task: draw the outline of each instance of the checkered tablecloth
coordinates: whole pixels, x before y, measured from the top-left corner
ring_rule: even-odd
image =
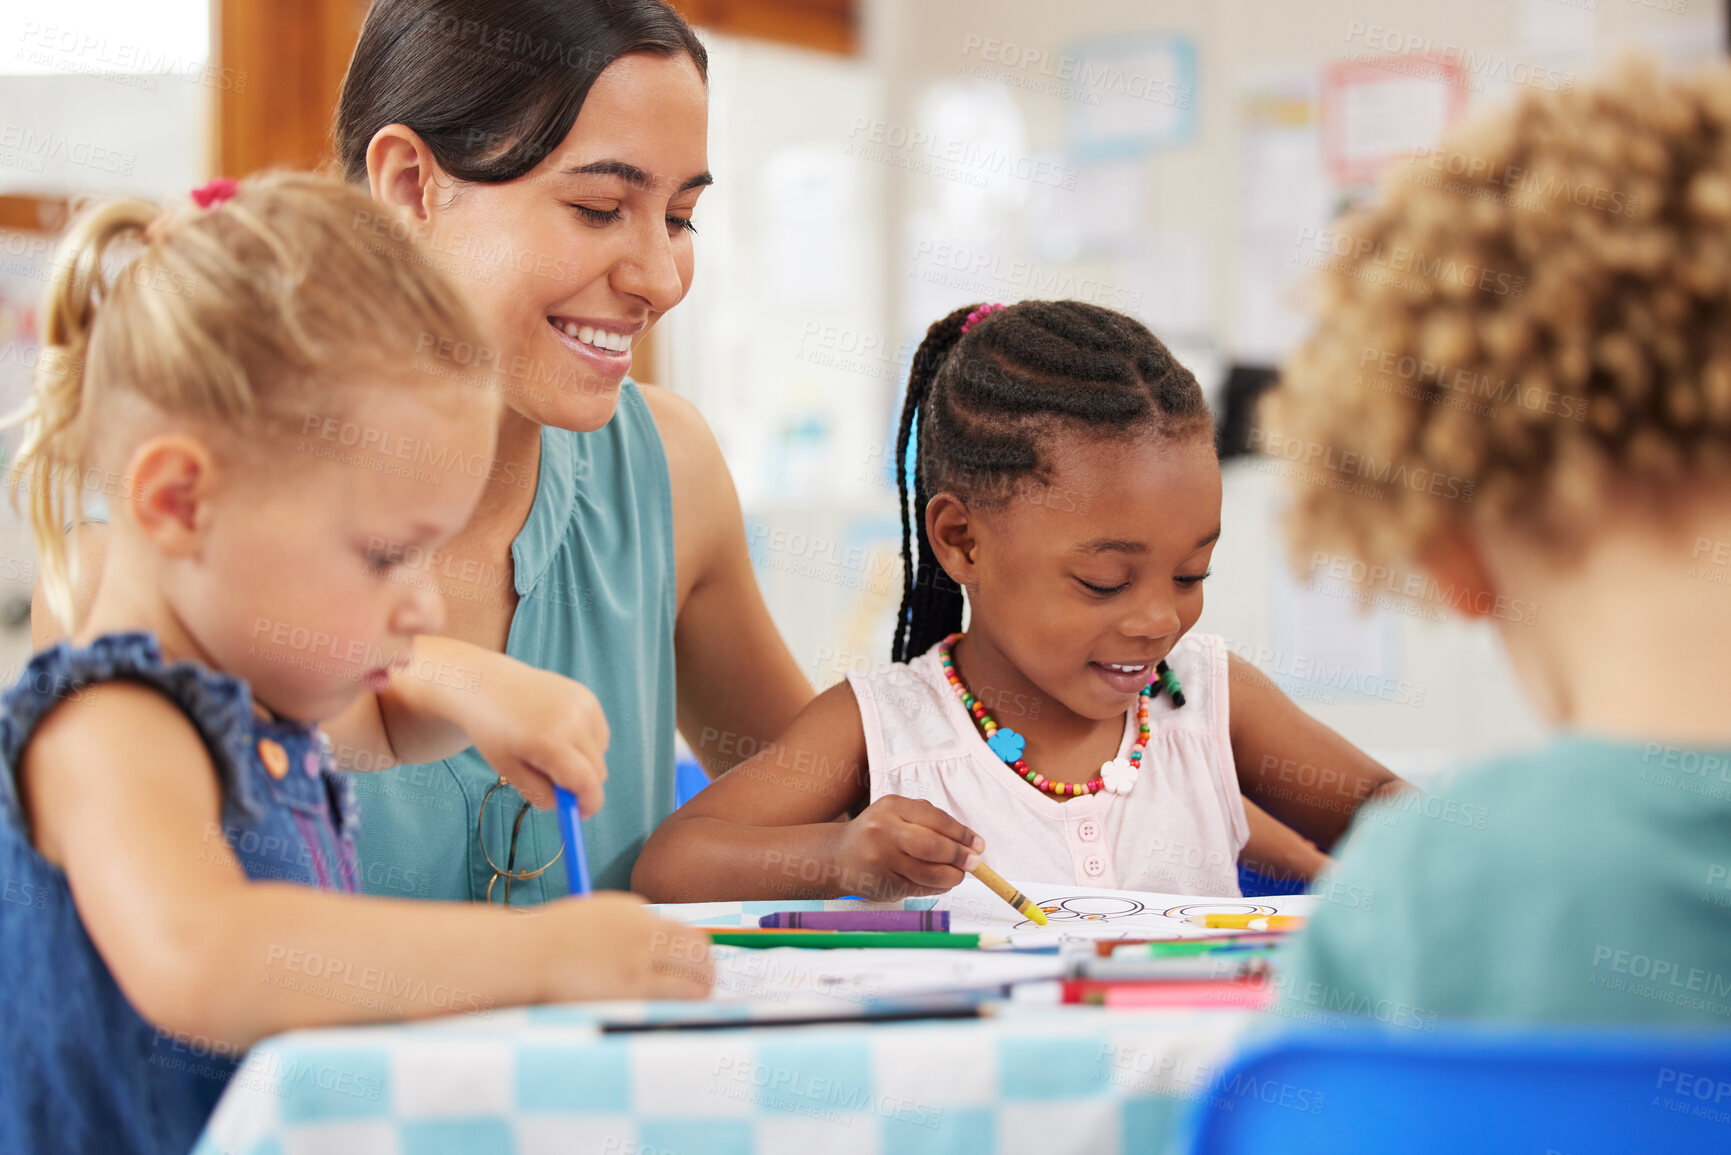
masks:
[[[979,1019],[604,1033],[582,1006],[501,1011],[400,1026],[293,1032],[259,1043],[227,1091],[194,1155],[490,1155],[743,1155],[747,1153],[865,1155],[1159,1152],[1189,1100],[1201,1096],[1238,1037],[1260,1017],[1241,1011],[1130,1012],[1078,1007],[1024,1009]]]

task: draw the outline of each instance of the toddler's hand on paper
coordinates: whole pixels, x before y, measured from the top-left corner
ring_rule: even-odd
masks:
[[[554,785],[564,786],[576,796],[582,817],[590,817],[602,807],[607,770],[604,760],[610,733],[598,699],[587,687],[567,677],[512,660],[488,670],[480,691],[485,697],[483,708],[473,711],[468,733],[479,753],[534,806],[545,808],[555,804]]]
[[[549,957],[551,982],[546,1001],[577,1001],[603,999],[706,998],[713,980],[709,935],[650,913],[638,896],[615,892],[602,892],[586,898],[570,898],[548,905],[531,918],[548,916],[557,920]]]
[[[955,887],[976,863],[985,843],[977,834],[940,809],[923,800],[891,795],[878,799],[847,824],[836,856],[844,892],[882,900],[943,893]]]

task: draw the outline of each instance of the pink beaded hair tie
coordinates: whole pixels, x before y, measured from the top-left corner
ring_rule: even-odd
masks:
[[[1005,309],[1006,305],[999,303],[989,303],[981,305],[969,313],[961,328],[961,334],[965,335],[974,325],[991,313]]]
[[[237,182],[230,178],[218,177],[191,191],[191,198],[200,208],[209,209],[220,205],[232,197],[238,190]]]

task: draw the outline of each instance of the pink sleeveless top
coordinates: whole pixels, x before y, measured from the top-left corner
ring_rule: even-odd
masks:
[[[1139,778],[1128,793],[1101,792],[1061,800],[1036,789],[992,753],[943,673],[935,647],[909,662],[848,676],[860,709],[867,746],[872,801],[889,794],[925,799],[973,829],[985,840],[984,860],[1007,879],[1187,895],[1238,896],[1236,862],[1248,833],[1229,737],[1227,648],[1219,636],[1194,633],[1182,639],[1166,659],[1183,686],[1186,705],[1175,710],[1164,694],[1150,702],[1150,737]],[[1134,710],[1127,713],[1119,757],[1127,755],[1136,737]]]

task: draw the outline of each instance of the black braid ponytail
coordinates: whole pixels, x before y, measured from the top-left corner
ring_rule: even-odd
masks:
[[[962,338],[962,328],[975,306],[965,306],[933,324],[914,355],[897,439],[895,464],[902,524],[903,597],[892,641],[892,661],[903,662],[926,651],[931,645],[961,628],[964,601],[961,590],[937,562],[925,530],[925,510],[930,498],[924,471],[914,469],[913,502],[909,503],[907,454],[918,412],[924,407],[940,365]]]
[[[902,520],[903,596],[892,642],[892,660],[906,662],[961,628],[964,604],[961,587],[938,565],[925,528],[925,511],[933,493],[948,491],[983,503],[1003,498],[1021,481],[1049,479],[1039,447],[1057,431],[1075,431],[1106,440],[1158,434],[1175,438],[1212,430],[1212,419],[1196,380],[1146,327],[1124,314],[1078,301],[1027,301],[988,313],[963,329],[980,305],[962,307],[931,326],[914,356],[897,439],[896,470]],[[910,503],[907,454],[911,440],[917,446]]]

